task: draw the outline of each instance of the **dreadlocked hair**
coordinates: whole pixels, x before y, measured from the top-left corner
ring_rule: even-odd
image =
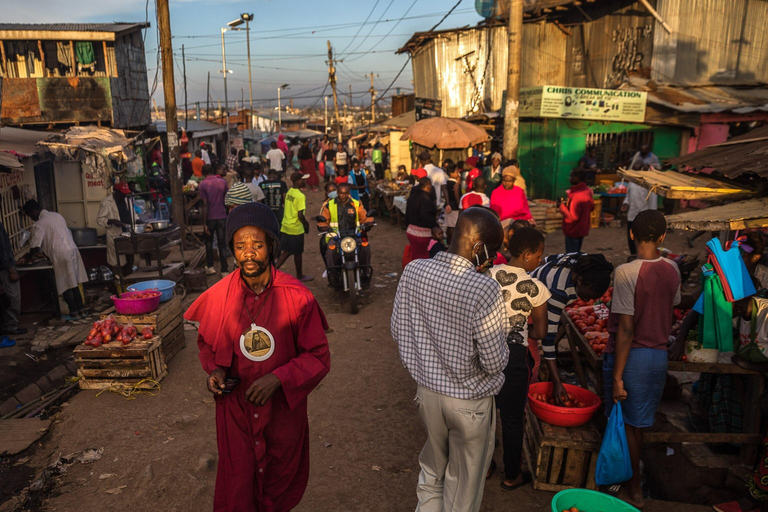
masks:
[[[612,264],[601,254],[580,254],[569,263],[565,265],[569,267],[579,276],[581,285],[589,288],[599,296],[604,295],[610,284],[611,274],[614,268]]]

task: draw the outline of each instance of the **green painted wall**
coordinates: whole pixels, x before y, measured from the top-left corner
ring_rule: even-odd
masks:
[[[529,197],[553,199],[563,196],[569,185],[568,181],[570,170],[575,167],[586,149],[586,134],[607,133],[623,133],[637,131],[653,131],[654,135],[653,152],[661,159],[679,156],[683,128],[678,128],[626,123],[607,123],[591,121],[556,119],[527,119],[520,122],[519,149],[518,153],[522,172],[527,184]]]

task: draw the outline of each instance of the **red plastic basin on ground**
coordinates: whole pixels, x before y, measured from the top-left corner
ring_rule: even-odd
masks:
[[[540,382],[532,384],[529,388],[528,396],[530,409],[540,420],[555,426],[570,427],[583,425],[589,421],[601,404],[599,396],[586,389],[571,384],[563,384],[566,391],[573,397],[587,406],[583,408],[563,407],[538,401],[534,398],[534,394],[552,395],[552,382]]]
[[[153,293],[152,297],[137,299],[130,299],[127,297],[148,293],[144,291],[125,292],[118,297],[113,295],[111,298],[115,306],[116,313],[126,315],[138,315],[148,313],[158,309],[160,300],[162,293],[157,291]]]

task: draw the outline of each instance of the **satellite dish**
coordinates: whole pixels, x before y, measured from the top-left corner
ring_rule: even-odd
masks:
[[[475,0],[475,5],[476,11],[481,17],[486,18],[490,18],[494,15],[496,0]]]

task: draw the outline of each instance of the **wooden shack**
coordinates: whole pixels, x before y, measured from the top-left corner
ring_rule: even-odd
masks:
[[[149,27],[149,23],[67,24],[22,24],[0,23],[0,69],[2,97],[0,119],[1,124],[20,126],[32,125],[51,126],[59,124],[95,124],[126,129],[141,129],[150,123],[150,101],[142,30]]]

